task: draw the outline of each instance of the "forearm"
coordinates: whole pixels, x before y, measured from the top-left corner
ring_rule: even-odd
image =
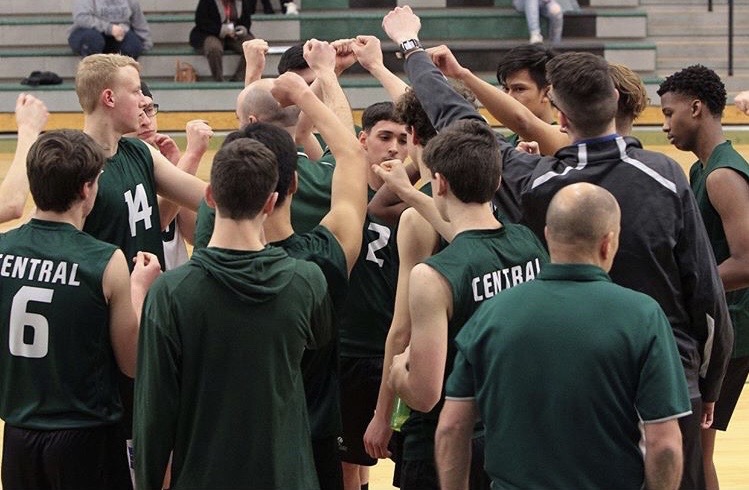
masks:
[[[321,91],[322,99],[326,106],[330,108],[335,115],[343,125],[344,134],[348,133],[354,136],[354,123],[351,109],[345,94],[340,85],[333,70],[317,73],[317,80]],[[327,137],[323,133],[323,137],[328,145],[332,148],[331,139],[336,139]],[[322,128],[317,129],[322,132]]]
[[[197,213],[193,211],[184,208],[180,208],[176,218],[180,233],[187,243],[193,246],[197,217]]]
[[[435,454],[441,490],[468,490],[471,453],[471,430],[466,434],[466,430],[438,428],[435,438]]]
[[[406,203],[417,211],[446,241],[451,242],[454,237],[454,233],[450,223],[444,220],[437,209],[432,198],[414,188],[414,192],[409,192],[403,196]]]
[[[164,232],[176,217],[181,207],[168,199],[158,196],[159,213],[160,225],[160,230]]]
[[[645,457],[645,488],[648,490],[672,490],[678,488],[681,480],[683,462],[681,456],[681,449],[668,446],[658,448],[654,448],[648,447]]]
[[[388,93],[392,101],[396,102],[408,88],[408,85],[396,75],[385,67],[384,65],[379,65],[369,70],[372,75],[378,80]]]
[[[718,271],[726,292],[749,287],[749,258],[739,258],[729,257],[718,266]]]
[[[29,190],[29,184],[26,171],[26,159],[29,150],[39,135],[38,131],[26,128],[19,128],[18,133],[18,139],[15,153],[10,167],[0,187],[0,222],[4,222],[22,217]]]
[[[560,131],[558,126],[554,126],[534,115],[529,109],[509,95],[480,78],[467,69],[463,69],[460,74],[459,79],[473,92],[489,113],[504,125],[519,135],[523,141],[536,141],[539,145],[540,152],[544,155],[553,155],[556,151],[570,143],[568,136]]]
[[[322,156],[324,152],[322,147],[312,131],[314,126],[311,120],[305,113],[301,113],[296,127],[295,140],[296,145],[302,147],[310,160],[319,160]]]
[[[433,125],[438,131],[448,126],[453,122],[462,119],[476,119],[484,121],[473,105],[457,93],[433,63],[426,52],[421,51],[410,54],[405,64],[405,71],[419,100]]]

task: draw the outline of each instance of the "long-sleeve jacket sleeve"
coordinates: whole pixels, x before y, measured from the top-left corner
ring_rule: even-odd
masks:
[[[133,0],[131,3],[132,14],[130,20],[130,27],[143,42],[143,48],[145,51],[149,50],[153,47],[153,43],[149,26],[141,7],[137,0]]]

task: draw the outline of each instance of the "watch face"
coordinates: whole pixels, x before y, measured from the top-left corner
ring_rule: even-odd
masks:
[[[418,41],[413,39],[405,41],[401,45],[401,50],[406,51],[419,47]]]

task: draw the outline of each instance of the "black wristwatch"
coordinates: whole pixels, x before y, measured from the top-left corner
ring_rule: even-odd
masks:
[[[422,45],[418,39],[410,39],[403,42],[399,44],[400,51],[395,54],[400,58],[404,58],[412,52],[423,49]]]

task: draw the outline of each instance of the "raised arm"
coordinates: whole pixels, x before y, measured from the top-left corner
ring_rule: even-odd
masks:
[[[266,65],[266,57],[269,47],[267,42],[263,39],[255,38],[255,39],[244,41],[242,45],[244,55],[246,63],[245,86],[249,85],[253,82],[261,78]]]
[[[338,239],[345,254],[349,272],[359,256],[367,201],[366,164],[366,156],[353,131],[353,121],[349,107],[334,71],[335,50],[328,43],[312,40],[305,45],[305,56],[320,82],[325,103],[317,98],[298,74],[286,73],[277,78],[271,92],[281,105],[296,104],[310,117],[324,138],[336,160],[336,166],[332,178],[330,210],[320,222]]]
[[[177,154],[164,152],[164,146],[169,144],[169,140],[176,147],[172,139],[165,135],[156,135],[154,142],[158,147],[161,153],[181,170],[191,175],[195,175],[205,152],[207,151],[210,139],[213,135],[213,131],[205,120],[190,120],[186,126],[187,148],[181,156]],[[160,220],[162,229],[169,225],[176,216],[180,219],[180,232],[192,243],[194,234],[195,222],[197,217],[195,212],[189,209],[182,208],[171,201],[160,198],[159,203]]]
[[[395,74],[385,67],[382,54],[380,41],[377,37],[368,35],[360,35],[354,39],[351,46],[359,64],[378,80],[388,93],[390,97],[394,102],[398,100],[409,86]]]
[[[29,94],[22,93],[17,97],[15,112],[18,131],[16,150],[12,162],[4,179],[0,185],[0,222],[4,222],[22,217],[29,190],[29,184],[26,172],[26,162],[28,151],[44,128],[48,118],[48,112],[44,102]]]
[[[176,204],[183,206],[191,210],[196,211],[204,195],[207,185],[204,181],[177,168],[156,149],[149,146],[153,160],[154,168],[154,172],[157,188],[157,192]]]
[[[560,131],[560,127],[552,125],[540,119],[521,103],[503,91],[478,77],[468,69],[460,65],[454,55],[447,46],[441,45],[427,50],[433,62],[442,72],[446,76],[459,80],[476,95],[478,99],[491,114],[504,125],[516,133],[525,141],[534,141],[538,143],[542,155],[552,155],[561,148],[570,144],[569,137]]]
[[[438,131],[455,121],[468,118],[483,119],[472,104],[458,94],[432,62],[428,54],[423,50],[416,50],[406,56],[405,69],[407,75],[417,96],[434,127]],[[410,7],[397,7],[386,15],[383,20],[383,28],[388,36],[398,45],[410,39],[417,39],[420,28],[420,20],[412,11]]]

